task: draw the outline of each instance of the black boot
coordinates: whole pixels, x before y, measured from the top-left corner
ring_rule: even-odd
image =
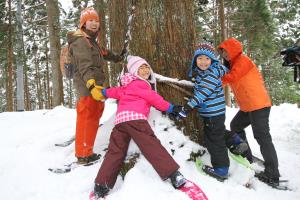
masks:
[[[77,159],[77,163],[85,165],[97,160],[99,160],[101,158],[101,154],[97,154],[93,153],[92,155],[85,157],[77,157],[78,161]]]
[[[181,187],[182,186],[186,183],[186,180],[182,174],[178,171],[177,171],[173,173],[170,177],[171,182],[174,188],[176,188],[176,189]]]
[[[275,185],[279,185],[279,180],[278,176],[277,178],[272,178],[266,175],[265,172],[261,171],[263,172],[255,173],[255,178],[256,176],[259,180],[268,184]]]
[[[281,184],[288,181],[286,180],[279,180],[279,177],[270,177],[264,172],[258,172],[260,173],[255,173],[255,177],[256,177],[261,181],[274,188],[280,190],[286,190],[290,189],[285,185],[283,185]]]
[[[95,184],[94,189],[94,195],[97,199],[102,198],[103,198],[107,195],[109,191],[109,187],[105,185]]]
[[[241,138],[238,134],[231,131],[226,130],[225,133],[226,146],[227,146],[232,153],[238,155],[242,155],[246,153],[248,151],[249,147],[246,141]]]

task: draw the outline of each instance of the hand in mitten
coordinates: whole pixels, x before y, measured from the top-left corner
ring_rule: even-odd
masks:
[[[102,90],[105,88],[102,86],[96,85],[95,80],[93,79],[89,79],[86,84],[86,86],[89,90],[94,100],[95,99],[97,101],[105,101],[105,97],[102,93]]]
[[[184,106],[178,105],[174,105],[174,107],[173,105],[170,111],[169,109],[168,115],[169,113],[169,117],[173,120],[177,120],[176,119],[180,111],[182,111],[183,107]]]

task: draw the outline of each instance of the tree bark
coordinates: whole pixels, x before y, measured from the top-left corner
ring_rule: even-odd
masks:
[[[224,0],[217,0],[219,9],[220,26],[221,28],[221,41],[223,41],[227,39],[227,35],[225,27],[225,19],[224,4]],[[230,93],[230,89],[228,85],[226,85],[224,89],[225,101],[227,106],[231,107],[231,100]]]
[[[64,101],[62,76],[59,65],[60,63],[60,49],[61,51],[60,39],[59,35],[60,35],[59,11],[58,4],[58,0],[46,0],[47,13],[48,19],[47,17],[49,35],[50,43],[50,61],[52,68],[52,74],[53,102],[53,106],[57,106],[63,104]]]
[[[137,1],[136,9],[132,32],[132,40],[130,44],[132,54],[140,56],[146,59],[154,71],[155,72],[164,76],[182,79],[188,79],[187,74],[194,50],[195,39],[194,8],[194,0],[166,0],[164,1]],[[202,135],[203,131],[201,118],[200,120],[195,110],[187,119],[180,122],[176,122],[179,127],[184,127],[183,132],[193,140],[202,144]],[[157,85],[158,91],[164,98],[174,104],[179,104],[183,105],[187,102],[184,101],[185,94],[165,83],[158,83]],[[188,90],[192,89],[186,88]]]
[[[107,43],[106,35],[107,35],[106,17],[107,5],[106,1],[102,0],[95,0],[95,8],[97,11],[99,15],[100,19],[100,31],[98,37],[98,42],[101,47],[103,47],[108,48]],[[103,67],[106,79],[104,83],[104,86],[108,86],[110,85],[109,72],[107,63],[105,63]]]
[[[46,108],[49,109],[52,107],[52,100],[51,102],[52,97],[50,93],[50,80],[49,63],[49,58],[48,54],[49,50],[48,47],[48,43],[46,39],[45,44],[45,52],[46,60],[45,58],[46,66],[46,94],[47,101],[46,104]]]
[[[17,0],[17,10],[16,14],[17,32],[17,40],[16,44],[17,56],[16,60],[17,70],[17,111],[24,111],[24,73],[24,69],[23,67],[24,61],[23,61],[25,56],[23,53],[23,46],[22,48],[23,40],[23,30],[22,25],[23,23],[21,9],[21,0]]]
[[[6,110],[11,112],[12,111],[14,110],[13,103],[13,48],[12,39],[13,35],[12,26],[12,16],[11,4],[11,0],[8,0],[8,4],[9,8],[8,13],[9,11],[8,22],[9,20],[8,29],[8,43],[7,62],[7,73],[6,90],[7,106]]]
[[[110,3],[109,7],[110,13],[109,11],[110,33],[110,48],[113,52],[118,53],[120,53],[122,48],[124,44],[125,32],[127,21],[127,5],[129,2],[129,0],[112,0],[108,3]],[[117,85],[119,75],[122,70],[122,64],[118,63],[110,63],[110,70],[109,68],[110,73],[109,82],[110,82],[110,86],[114,86]]]

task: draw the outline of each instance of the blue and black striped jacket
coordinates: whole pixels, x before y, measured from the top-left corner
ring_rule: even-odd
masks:
[[[203,117],[211,117],[220,115],[225,114],[225,106],[226,106],[225,102],[224,91],[223,91],[221,78],[229,70],[224,66],[219,63],[219,61],[213,60],[211,66],[206,70],[202,70],[195,66],[194,57],[192,64],[192,73],[189,74],[194,74],[195,81],[194,86],[194,96],[188,101],[188,105],[192,108],[198,108],[199,114]]]

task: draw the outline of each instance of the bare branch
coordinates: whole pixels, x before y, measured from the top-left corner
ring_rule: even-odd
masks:
[[[42,5],[45,5],[45,2],[43,2],[41,3],[36,5],[30,6],[22,10],[25,11],[26,11],[30,9],[38,7]]]
[[[47,19],[47,16],[46,16],[44,17],[43,17],[39,19],[32,21],[32,23],[40,22],[41,21],[45,21],[46,23]]]
[[[155,75],[157,82],[166,84],[167,85],[187,95],[192,96],[193,94],[185,89],[185,88],[179,86],[181,86],[192,88],[193,87],[193,83],[189,81],[185,80],[180,80],[163,76],[159,74],[155,73]]]

